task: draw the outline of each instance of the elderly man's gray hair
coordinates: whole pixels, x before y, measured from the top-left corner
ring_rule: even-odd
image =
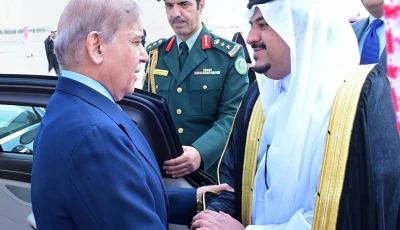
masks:
[[[82,63],[84,49],[87,35],[92,31],[96,31],[100,32],[102,38],[106,43],[111,42],[114,38],[116,33],[130,23],[135,23],[139,18],[139,6],[132,0],[71,0],[66,7],[61,15],[58,26],[58,35],[55,44],[56,53],[59,63],[63,69],[69,69],[77,66]]]

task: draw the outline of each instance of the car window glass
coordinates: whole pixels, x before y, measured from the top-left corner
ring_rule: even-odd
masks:
[[[44,108],[28,106],[14,105],[0,105],[0,144],[4,152],[10,152],[32,154],[33,152],[33,143],[36,132],[43,116],[45,112]]]

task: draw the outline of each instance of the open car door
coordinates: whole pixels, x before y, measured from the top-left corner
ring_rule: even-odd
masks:
[[[44,114],[48,100],[54,92],[57,81],[57,77],[27,75],[18,75],[0,74],[0,205],[0,229],[17,230],[36,228],[32,211],[30,195],[30,187],[33,153],[33,142],[38,127]],[[119,104],[141,131],[147,140],[156,158],[166,186],[191,187],[214,184],[216,179],[199,170],[183,178],[177,179],[168,178],[162,168],[164,161],[178,156],[183,153],[182,147],[165,99],[160,96],[136,89],[134,94],[125,97]],[[170,230],[187,229],[187,226],[170,225]]]

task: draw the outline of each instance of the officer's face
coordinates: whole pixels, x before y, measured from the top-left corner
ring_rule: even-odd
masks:
[[[376,18],[379,18],[383,16],[383,10],[384,0],[361,0],[364,6],[368,12]]]
[[[246,41],[253,48],[254,54],[255,63],[253,70],[258,73],[262,73],[269,78],[276,80],[282,79],[290,73],[290,49],[284,40],[279,36],[277,32],[268,25],[258,7],[256,7],[253,16],[250,17],[249,21],[251,28]]]
[[[189,38],[199,29],[201,25],[200,18],[204,5],[204,0],[201,0],[199,4],[197,4],[196,0],[165,0],[165,4],[168,20],[173,29],[177,35],[179,35],[181,39],[185,41]]]

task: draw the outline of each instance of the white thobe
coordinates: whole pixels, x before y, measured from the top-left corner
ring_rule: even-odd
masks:
[[[275,89],[275,95],[264,121],[270,121],[264,124],[257,164],[257,169],[254,184],[254,190],[252,204],[252,225],[247,226],[245,230],[268,230],[272,229],[277,230],[307,230],[311,229],[321,166],[323,154],[315,154],[312,159],[303,159],[300,167],[301,173],[297,185],[284,186],[285,190],[280,186],[273,186],[277,183],[286,183],[283,181],[279,182],[274,180],[274,175],[281,173],[287,173],[286,170],[281,168],[279,162],[291,159],[274,158],[272,160],[268,153],[280,151],[272,145],[266,153],[267,146],[271,143],[276,128],[277,130],[275,119],[279,115],[278,111],[285,99],[287,82],[282,80],[277,82]],[[324,150],[324,144],[316,144],[311,151],[319,152]],[[294,203],[292,199],[285,200],[285,193],[295,197]],[[325,138],[325,132],[321,131],[320,138]]]

